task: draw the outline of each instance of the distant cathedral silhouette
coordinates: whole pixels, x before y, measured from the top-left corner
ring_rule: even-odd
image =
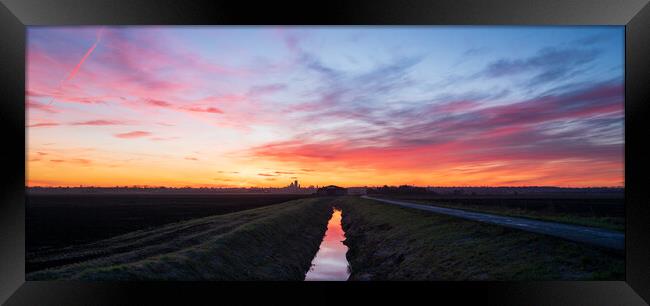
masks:
[[[299,186],[298,180],[295,180],[295,181],[291,183],[288,187],[288,188],[293,189],[300,189],[300,184]]]

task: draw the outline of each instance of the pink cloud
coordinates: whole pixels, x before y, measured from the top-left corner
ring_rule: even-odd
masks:
[[[592,184],[614,185],[621,181],[623,159],[620,143],[599,143],[591,141],[602,137],[591,133],[607,133],[605,137],[615,137],[617,125],[612,125],[622,113],[622,89],[621,85],[601,84],[594,87],[556,96],[547,96],[515,103],[473,110],[475,103],[465,102],[443,104],[444,115],[414,120],[409,115],[419,113],[417,109],[393,118],[400,128],[381,128],[377,134],[367,135],[372,129],[351,130],[347,128],[304,134],[288,141],[275,141],[256,147],[249,151],[254,157],[282,162],[292,166],[317,165],[325,171],[339,167],[347,169],[372,169],[381,173],[398,173],[407,171],[415,176],[419,173],[445,173],[448,179],[455,179],[466,184],[500,184],[516,181],[507,178],[527,176],[522,182],[541,184],[587,185]],[[475,164],[483,164],[470,171],[461,169]],[[447,115],[455,109],[464,110],[458,114]],[[558,120],[562,120],[566,126],[558,125]]]
[[[55,108],[53,106],[33,101],[31,99],[27,101],[27,108],[30,109],[39,110],[50,114],[59,113],[59,111]]]
[[[51,122],[45,122],[43,123],[39,123],[28,125],[27,127],[31,128],[42,127],[52,127],[61,125],[59,123]]]
[[[153,106],[164,107],[171,107],[173,104],[169,102],[160,100],[152,99],[146,99],[145,102],[146,103]]]
[[[204,108],[198,107],[188,107],[186,108],[182,108],[184,109],[193,112],[216,113],[214,114],[223,114],[223,111],[217,108],[213,107],[208,107]]]
[[[238,78],[249,77],[260,73],[259,69],[229,67],[218,63],[218,59],[205,57],[191,49],[181,48],[177,38],[156,27],[152,27],[133,32],[119,28],[106,27],[99,43],[95,45],[91,39],[92,32],[88,32],[82,41],[90,46],[82,49],[67,47],[64,54],[58,54],[59,48],[49,54],[30,46],[27,94],[32,95],[39,103],[53,96],[55,102],[89,104],[104,103],[111,106],[125,107],[139,115],[160,115],[154,107],[181,112],[209,125],[245,130],[249,128],[249,122],[265,124],[277,118],[268,111],[251,114],[250,108],[259,108],[258,103],[264,96],[285,89],[286,85],[281,84],[247,85],[234,89],[224,85],[230,82],[218,82],[223,79],[239,83]],[[61,86],[51,81],[53,75],[75,76]],[[31,107],[53,114],[57,110],[34,103]],[[92,108],[72,108],[76,111],[83,112]],[[217,122],[212,115],[222,115]],[[170,67],[181,67],[172,71]],[[240,120],[244,116],[250,120]]]
[[[244,102],[250,98],[246,95],[238,94],[225,94],[223,95],[215,96],[211,96],[195,101],[199,104],[203,104],[207,103],[212,104],[228,104]]]
[[[126,139],[137,138],[148,136],[152,135],[151,134],[150,132],[142,131],[131,131],[133,132],[129,132],[116,134],[114,136],[118,138],[122,138]]]
[[[32,90],[26,90],[25,95],[28,97],[37,97],[35,98],[49,97],[49,95],[46,95],[42,93]]]
[[[114,120],[91,120],[89,121],[74,122],[69,125],[78,125],[95,126],[99,126],[118,125],[123,125],[124,123],[125,122]]]
[[[93,44],[90,36],[70,36],[70,45],[65,39],[51,46],[50,55],[30,45],[28,53],[28,109],[36,111],[28,127],[58,126],[60,121],[70,125],[105,126],[124,124],[110,118],[138,118],[138,124],[153,126],[137,128],[149,131],[127,131],[112,136],[125,139],[142,138],[153,141],[171,140],[179,137],[158,137],[171,130],[186,134],[189,122],[243,130],[253,125],[279,129],[281,137],[270,136],[269,142],[245,151],[255,158],[284,162],[275,169],[302,169],[301,175],[311,171],[326,172],[330,165],[342,165],[349,169],[364,167],[391,171],[432,172],[478,162],[507,162],[513,169],[492,167],[500,173],[537,171],[541,177],[548,174],[535,165],[567,159],[583,158],[600,168],[620,169],[620,145],[596,145],[583,139],[606,143],[614,138],[610,122],[596,127],[608,130],[592,137],[584,137],[585,133],[572,133],[583,120],[622,113],[622,86],[611,86],[510,102],[496,106],[485,97],[475,101],[459,99],[435,104],[413,103],[396,103],[390,107],[376,106],[372,101],[391,103],[402,99],[375,89],[383,86],[366,86],[366,82],[383,84],[379,75],[356,82],[353,73],[339,72],[353,80],[348,84],[317,84],[314,89],[309,82],[292,87],[280,104],[266,97],[287,89],[287,85],[267,83],[287,81],[273,77],[258,79],[249,78],[252,71],[219,65],[222,57],[204,58],[154,26],[132,31],[109,27],[105,36]],[[260,60],[260,66],[254,65],[255,73],[276,72],[284,60],[305,66],[310,64],[297,36],[280,33],[290,54],[275,62]],[[49,97],[80,105],[63,105],[58,109],[44,103]],[[292,173],[267,169],[259,176],[272,176]],[[314,56],[312,65],[326,73],[327,67]],[[566,129],[544,130],[547,125],[556,125],[567,124]],[[121,117],[102,117],[108,108]],[[173,129],[158,126],[173,126],[159,121],[178,122],[179,126]],[[64,76],[69,82],[58,88],[56,82]],[[334,124],[320,124],[342,122],[345,127]],[[174,118],[178,114],[191,118]],[[86,120],[100,117],[106,120]],[[281,142],[276,139],[294,139]]]
[[[106,95],[79,95],[84,93],[73,85],[66,85],[61,87],[54,90],[44,90],[43,92],[37,91],[32,90],[28,91],[28,97],[37,98],[44,98],[48,97],[56,99],[51,101],[44,105],[51,106],[50,103],[54,101],[59,102],[65,102],[85,104],[94,104],[105,103],[109,100],[116,99],[120,99],[117,97]],[[75,94],[70,93],[74,92]]]

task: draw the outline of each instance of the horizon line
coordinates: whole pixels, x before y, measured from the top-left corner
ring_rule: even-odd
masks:
[[[268,186],[184,186],[166,186],[144,185],[132,185],[99,186],[33,186],[25,185],[25,188],[56,188],[61,189],[84,188],[94,188],[98,189],[107,188],[128,188],[151,189],[158,189],[162,188],[169,189],[279,189],[292,188],[287,186],[276,187]],[[619,189],[624,189],[625,185],[619,186],[590,186],[586,187],[582,186],[565,186],[543,185],[521,185],[517,186],[513,185],[507,186],[492,186],[470,185],[463,186],[461,185],[450,186],[434,185],[413,185],[404,184],[400,185],[390,185],[343,186],[339,186],[346,188],[371,188],[394,187],[400,187],[402,186],[424,188],[552,188],[575,189],[596,189],[600,188]],[[325,184],[321,185],[311,185],[306,187],[302,186],[298,187],[300,189],[306,189],[333,185],[338,186],[334,184]]]

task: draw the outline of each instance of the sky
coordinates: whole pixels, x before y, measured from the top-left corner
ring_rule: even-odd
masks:
[[[418,185],[423,186],[624,186],[624,26],[524,27],[480,26],[323,27],[139,26],[117,27],[82,26],[56,27],[29,26],[27,32],[26,147],[27,186],[123,186],[127,185],[217,187],[285,186],[297,178],[303,186],[334,184],[342,186]]]

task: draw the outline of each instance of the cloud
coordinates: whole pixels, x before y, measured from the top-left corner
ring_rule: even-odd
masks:
[[[152,135],[150,134],[152,133],[145,131],[131,131],[133,132],[128,132],[116,134],[114,136],[118,138],[130,139],[133,138],[138,138],[148,136]]]
[[[45,104],[33,101],[30,98],[27,103],[27,107],[30,111],[32,109],[41,111],[52,114],[61,112],[54,107],[50,105]]]
[[[264,173],[258,173],[259,176],[270,176],[268,177],[273,176],[278,176],[274,174]]]
[[[471,110],[481,106],[481,102],[470,100],[459,100],[457,101],[451,101],[443,103],[435,104],[430,108],[430,112],[435,113],[450,113],[467,112]]]
[[[259,95],[270,94],[283,90],[287,88],[287,85],[283,84],[268,84],[270,85],[255,86],[251,87],[249,91],[248,92],[249,95]]]
[[[186,157],[183,159],[187,160],[196,161],[200,160],[198,158],[194,157]]]
[[[593,62],[601,52],[597,49],[565,48],[548,47],[540,50],[534,55],[530,57],[522,59],[502,59],[489,63],[478,75],[489,78],[497,78],[522,74],[525,73],[530,73],[529,84],[538,84],[545,83],[561,79],[582,68],[587,64]]]
[[[94,43],[90,47],[84,54],[68,75],[68,76],[60,81],[56,89],[57,94],[51,94],[48,104],[51,104],[55,98],[58,98],[58,92],[62,89],[66,82],[71,81],[76,75],[79,71],[82,65],[93,52],[99,43],[101,39],[103,28],[100,28],[98,32],[96,33],[96,37]],[[94,103],[91,101],[87,102],[83,101],[81,103]],[[69,100],[70,97],[63,97]]]
[[[470,48],[464,51],[461,57],[464,58],[474,56],[482,55],[490,51],[488,48],[484,47],[477,47],[473,48]]]
[[[66,94],[54,94],[53,96],[57,102],[67,102],[85,104],[105,104],[108,99],[112,99],[114,97],[104,96],[77,96]]]
[[[86,164],[86,165],[91,163],[92,161],[88,159],[76,158],[72,159],[71,158],[70,162],[82,164]]]
[[[565,81],[580,72],[594,68],[610,74],[599,60],[601,44],[559,43],[524,57],[508,56],[473,67],[481,58],[475,58],[453,71],[470,74],[442,89],[432,85],[437,74],[450,65],[436,65],[435,58],[426,59],[414,46],[382,49],[363,59],[357,53],[365,48],[343,48],[345,53],[332,57],[317,48],[319,39],[301,40],[301,30],[289,34],[284,41],[286,48],[259,54],[259,61],[250,52],[219,54],[193,52],[194,43],[180,44],[185,38],[173,37],[160,28],[148,27],[136,30],[109,26],[101,42],[87,58],[72,80],[57,89],[51,76],[66,76],[92,42],[88,36],[77,37],[74,31],[62,29],[57,40],[31,41],[42,50],[30,49],[28,56],[28,107],[35,127],[59,122],[63,125],[107,126],[136,121],[141,127],[110,132],[117,138],[145,138],[153,146],[166,144],[152,142],[179,139],[169,135],[190,133],[201,125],[216,127],[211,130],[238,142],[255,148],[243,148],[245,154],[267,165],[262,176],[287,177],[295,173],[309,177],[314,171],[321,177],[338,171],[347,178],[367,174],[377,180],[388,180],[395,172],[433,177],[454,172],[476,174],[492,169],[507,182],[527,181],[515,174],[535,173],[537,178],[552,177],[552,172],[543,168],[570,162],[593,168],[594,173],[618,168],[621,143],[622,88],[619,83],[595,84],[591,72],[572,81],[589,83],[574,85]],[[41,103],[49,96],[75,104],[50,107]],[[486,50],[455,49],[461,56],[476,56]],[[218,43],[230,51],[238,48],[237,42],[226,40]],[[358,62],[345,66],[347,56],[353,56]],[[188,139],[183,141],[188,146],[199,139]],[[230,62],[248,68],[234,69]],[[94,133],[105,133],[104,129],[90,129]],[[103,117],[109,109],[113,117]],[[539,88],[530,85],[549,83]]]
[[[171,107],[174,105],[171,103],[166,101],[153,99],[145,99],[144,102],[149,105],[160,107]]]
[[[122,125],[125,123],[124,122],[116,120],[103,120],[99,119],[97,120],[93,120],[76,122],[70,123],[70,125],[79,126],[79,125],[92,126],[101,126],[118,125]]]
[[[185,107],[187,108],[182,108],[182,109],[193,112],[213,113],[216,114],[223,114],[223,111],[215,107]]]
[[[594,45],[608,40],[611,37],[603,33],[598,33],[600,34],[596,34],[588,36],[583,38],[578,39],[573,43],[580,45]]]
[[[192,101],[188,96],[194,94],[197,88],[206,87],[206,80],[211,79],[216,75],[223,76],[245,76],[237,69],[228,68],[185,48],[174,48],[178,43],[177,38],[167,34],[158,28],[152,27],[136,31],[118,27],[106,27],[99,43],[99,37],[90,49],[86,48],[80,49],[80,42],[88,42],[84,37],[80,37],[78,31],[63,29],[38,31],[52,31],[57,38],[56,42],[43,38],[35,46],[48,45],[47,49],[40,49],[30,45],[28,56],[28,89],[26,94],[39,100],[53,96],[59,101],[87,104],[102,103],[121,103],[142,112],[148,112],[143,106],[149,106],[174,109],[184,111],[181,107]],[[52,74],[65,73],[70,81],[60,86],[52,83]],[[222,110],[215,107],[196,107],[190,111],[199,112],[218,113]],[[38,110],[54,113],[55,109],[32,102],[28,106]],[[170,79],[168,71],[170,67],[184,67],[174,70],[173,80]],[[86,52],[81,59],[69,55]],[[141,102],[136,104],[125,104],[126,99]],[[69,74],[70,67],[74,67]]]
[[[316,88],[311,94],[314,98],[286,108],[285,112],[298,116],[300,121],[314,123],[331,122],[335,120],[348,120],[373,125],[384,125],[389,123],[384,119],[378,116],[386,111],[385,106],[392,104],[387,100],[393,95],[397,95],[402,91],[414,85],[414,81],[410,77],[411,69],[423,60],[424,56],[406,56],[396,57],[387,62],[375,65],[372,69],[359,73],[347,73],[329,68],[314,56],[302,51],[303,57],[299,62],[303,69],[319,72],[323,85]]]
[[[31,128],[42,127],[52,127],[61,125],[59,123],[51,122],[42,122],[44,123],[39,123],[28,125],[27,127]]]
[[[498,168],[504,176],[514,176],[519,171],[536,168],[539,173],[545,164],[554,169],[557,178],[574,175],[561,172],[560,161],[575,160],[571,164],[591,163],[601,171],[617,169],[622,161],[622,138],[623,87],[619,82],[594,84],[563,93],[543,96],[507,104],[487,107],[471,101],[453,101],[433,106],[420,104],[407,111],[401,110],[399,115],[389,112],[381,114],[394,121],[394,125],[355,130],[345,126],[338,129],[322,130],[315,133],[306,133],[291,140],[272,142],[253,148],[249,153],[259,158],[277,161],[293,165],[318,165],[325,168],[366,169],[381,169],[381,174],[393,171],[411,171],[415,174],[424,171],[450,171],[460,165],[470,165],[474,163],[505,163],[504,168]],[[608,173],[610,178],[620,173]],[[488,168],[481,168],[479,172],[484,173]]]
[[[71,163],[84,165],[88,165],[92,163],[92,161],[88,159],[80,158],[74,158],[70,159],[66,159],[68,160],[60,159],[50,159],[50,162],[55,163]]]

